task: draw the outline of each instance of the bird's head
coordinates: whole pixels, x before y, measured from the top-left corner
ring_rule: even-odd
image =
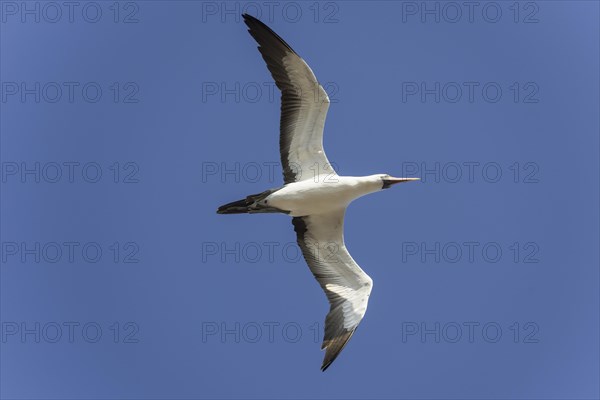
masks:
[[[400,183],[406,182],[415,181],[419,180],[421,178],[401,178],[393,177],[387,174],[380,174],[378,176],[381,181],[382,185],[382,189],[386,189],[390,187],[395,184]]]

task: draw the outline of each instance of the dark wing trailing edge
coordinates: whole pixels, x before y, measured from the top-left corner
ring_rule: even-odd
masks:
[[[285,184],[312,178],[314,169],[316,163],[320,173],[329,174],[334,172],[323,150],[323,130],[326,116],[330,102],[326,92],[318,82],[311,69],[285,41],[261,21],[247,14],[243,14],[244,21],[249,28],[249,32],[259,45],[259,49],[277,86],[281,91],[280,150],[284,180]]]
[[[325,292],[330,304],[330,310],[326,318],[324,340],[321,348],[326,350],[321,370],[325,371],[338,356],[352,336],[366,312],[368,301],[372,288],[372,280],[356,263],[346,249],[343,237],[343,224],[345,208],[331,213],[292,218],[299,246],[311,271]]]

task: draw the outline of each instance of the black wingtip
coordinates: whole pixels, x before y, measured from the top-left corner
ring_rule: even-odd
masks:
[[[243,12],[242,16],[244,20],[244,21],[249,28],[252,28],[251,24],[256,24],[267,28],[270,30],[266,24],[265,24],[257,18],[249,14]]]
[[[284,46],[288,50],[295,54],[296,54],[292,47],[267,25],[257,18],[247,13],[243,13],[242,16],[246,25],[247,25],[251,34],[259,44],[261,46],[263,46],[260,33],[256,34],[257,32],[264,31],[271,35]]]
[[[321,367],[321,372],[325,372],[332,363],[333,361],[334,360],[330,361],[326,364],[323,364]]]
[[[321,371],[325,371],[338,357],[346,346],[356,330],[356,326],[354,329],[350,330],[338,335],[334,338],[329,340],[324,340],[322,345],[322,349],[326,349],[325,355],[321,369]]]

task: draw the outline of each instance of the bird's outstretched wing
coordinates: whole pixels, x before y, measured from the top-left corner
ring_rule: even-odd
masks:
[[[368,301],[372,288],[372,280],[356,263],[346,249],[343,237],[343,227],[345,208],[330,213],[293,218],[293,223],[297,236],[297,240],[307,263],[315,277],[325,292],[330,304],[330,310],[326,318],[324,340],[321,348],[326,350],[321,370],[325,370],[336,358],[350,339],[366,312]]]
[[[284,179],[285,184],[310,179],[314,179],[316,175],[335,173],[326,156],[323,147],[323,129],[330,101],[326,93],[307,64],[286,42],[267,26],[259,20],[247,14],[243,14],[244,20],[249,28],[249,32],[259,45],[259,49],[276,84],[281,91],[280,150]]]

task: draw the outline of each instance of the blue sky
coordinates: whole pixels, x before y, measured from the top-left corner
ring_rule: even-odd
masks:
[[[594,1],[482,2],[469,6],[459,2],[233,2],[159,1],[58,3],[1,1],[0,6],[1,308],[0,396],[10,398],[599,398],[599,327],[599,6]],[[346,214],[346,243],[354,258],[375,281],[366,318],[345,350],[325,374],[319,371],[326,299],[299,254],[289,217],[282,215],[216,215],[217,206],[282,184],[278,150],[279,94],[239,14],[246,11],[263,19],[305,59],[332,98],[324,141],[329,158],[344,176],[383,173],[421,177],[421,182],[407,184],[355,201]]]

